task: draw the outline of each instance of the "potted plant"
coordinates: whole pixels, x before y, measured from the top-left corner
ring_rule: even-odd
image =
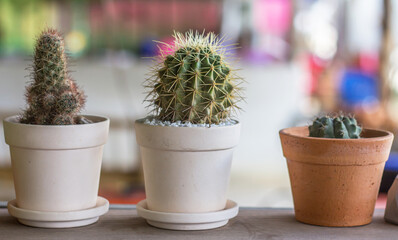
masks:
[[[148,79],[149,94],[147,98],[156,115],[135,121],[135,125],[137,141],[140,146],[144,175],[146,195],[146,206],[148,210],[165,213],[207,213],[220,211],[226,208],[229,179],[233,148],[238,144],[240,132],[240,122],[231,119],[231,114],[240,98],[239,78],[227,63],[226,49],[222,45],[222,41],[212,33],[206,34],[201,34],[190,31],[184,34],[180,33],[174,33],[174,45],[166,45],[157,57],[152,78]]]
[[[371,129],[361,129],[354,118],[345,116],[332,117],[327,116],[316,119],[310,127],[295,127],[284,129],[279,132],[284,156],[286,156],[294,202],[295,216],[297,220],[305,223],[324,226],[357,226],[371,223],[385,162],[388,158],[393,138],[393,134],[387,131]]]
[[[85,103],[85,95],[71,78],[67,69],[67,59],[63,39],[55,29],[49,29],[42,32],[36,41],[32,70],[32,81],[26,91],[27,108],[21,115],[8,117],[4,121],[4,130],[6,143],[10,146],[11,159],[16,196],[16,200],[9,203],[9,211],[24,224],[41,227],[69,227],[85,225],[96,221],[100,215],[106,212],[108,208],[108,201],[97,198],[102,157],[102,149],[107,139],[109,126],[109,119],[98,116],[78,116]],[[92,209],[90,217],[87,214],[87,209]]]

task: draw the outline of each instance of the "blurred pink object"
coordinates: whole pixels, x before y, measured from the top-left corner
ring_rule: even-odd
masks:
[[[305,57],[307,68],[309,75],[309,80],[306,89],[308,94],[314,94],[316,91],[318,84],[318,80],[321,76],[322,74],[325,70],[328,64],[328,62],[318,58],[316,56],[308,54]]]
[[[363,52],[359,54],[358,60],[359,68],[364,72],[373,74],[377,73],[379,66],[379,56],[377,52],[373,53],[369,53]]]
[[[269,33],[281,36],[285,35],[289,30],[291,23],[292,8],[292,4],[290,0],[255,0],[253,7],[254,15],[254,23],[257,30],[263,33]]]

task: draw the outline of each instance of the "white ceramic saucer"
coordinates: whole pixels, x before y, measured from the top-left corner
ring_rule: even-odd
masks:
[[[8,212],[13,216],[17,218],[19,222],[25,225],[36,227],[47,228],[67,228],[84,226],[95,223],[99,218],[99,217],[107,212],[109,208],[109,203],[107,199],[98,196],[96,206],[92,208],[77,211],[57,212],[52,212],[36,211],[18,208],[16,205],[16,201],[15,199],[9,202],[8,203]]]
[[[227,200],[226,208],[220,211],[204,213],[172,213],[152,211],[147,209],[146,200],[143,200],[137,204],[137,211],[138,215],[145,219],[146,219],[147,223],[151,225],[159,228],[175,230],[204,230],[217,228],[226,225],[230,219],[238,215],[239,208],[237,203],[231,200]]]

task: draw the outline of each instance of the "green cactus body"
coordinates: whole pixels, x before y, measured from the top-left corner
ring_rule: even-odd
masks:
[[[78,88],[76,84],[69,76],[67,68],[67,57],[65,53],[64,40],[56,30],[50,29],[41,33],[36,43],[33,63],[32,80],[31,85],[27,87],[26,97],[28,106],[21,118],[21,123],[47,125],[66,125],[84,123],[81,117],[76,117],[85,103],[85,97],[83,92]]]
[[[225,61],[224,50],[215,36],[211,33],[206,35],[202,34],[195,34],[191,31],[184,35],[180,33],[175,33],[175,39],[174,54],[161,53],[161,62],[155,69],[154,79],[150,79],[149,87],[152,88],[150,93],[151,101],[160,120],[174,122],[178,121],[195,123],[218,123],[229,118],[231,112],[236,106],[236,102],[239,101],[239,88],[236,83],[238,79],[233,73],[231,69]]]
[[[356,119],[351,117],[344,116],[340,116],[333,118],[326,116],[327,117],[316,118],[313,122],[313,124],[309,126],[309,132],[310,137],[330,138],[355,139],[360,138],[360,136],[362,129],[357,123]]]

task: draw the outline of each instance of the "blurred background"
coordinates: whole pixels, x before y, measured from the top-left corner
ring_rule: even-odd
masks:
[[[243,123],[241,141],[235,152],[229,192],[229,197],[243,206],[293,207],[286,164],[282,154],[278,133],[279,129],[299,125],[308,125],[314,117],[321,114],[342,111],[354,114],[364,127],[387,129],[396,133],[398,126],[398,2],[390,0],[82,0],[63,1],[37,0],[0,0],[0,118],[20,113],[25,106],[24,93],[29,72],[27,68],[31,62],[35,38],[45,27],[57,27],[64,35],[70,58],[70,69],[74,78],[85,91],[88,99],[84,113],[103,115],[112,118],[109,140],[105,147],[100,188],[100,194],[114,203],[136,203],[145,197],[139,152],[135,139],[134,120],[145,116],[148,112],[143,101],[145,96],[142,84],[151,65],[150,57],[157,55],[156,41],[172,42],[171,35],[173,30],[186,31],[190,29],[226,35],[229,43],[239,43],[239,48],[233,51],[240,61],[233,63],[234,68],[241,69],[239,73],[247,82],[245,86],[246,102],[240,105],[244,110],[236,117]],[[2,136],[0,142],[0,202],[15,198],[13,187],[9,150]],[[387,163],[381,191],[387,191],[398,170],[398,145],[394,144],[393,151]],[[383,207],[384,194],[377,205]],[[0,125],[0,136],[3,130]]]

